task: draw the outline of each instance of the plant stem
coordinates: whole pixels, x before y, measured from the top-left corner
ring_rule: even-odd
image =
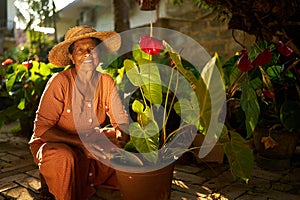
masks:
[[[163,121],[163,143],[165,143],[167,137],[166,130],[166,126],[168,119],[169,115],[170,117],[170,112],[172,108],[172,104],[173,105],[176,94],[176,92],[178,85],[178,76],[177,78],[175,90],[175,92],[172,99],[169,110],[168,109],[168,114],[166,114],[166,112],[169,94],[170,89],[173,75],[174,73],[174,67],[172,67],[172,69],[168,85],[167,90],[165,102],[164,108]]]
[[[233,83],[233,85],[229,91],[229,95],[228,96],[229,98],[233,96],[235,93],[238,87],[238,82],[243,78],[246,73],[244,72],[243,71],[236,81]]]
[[[152,22],[150,19],[150,37],[152,37],[153,33],[153,29]]]

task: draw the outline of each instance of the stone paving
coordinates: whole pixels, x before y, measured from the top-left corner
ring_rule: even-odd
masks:
[[[211,163],[197,163],[192,161],[188,155],[188,159],[177,164],[175,168],[172,187],[171,200],[200,200],[204,199],[213,200],[217,199],[228,200],[235,200],[233,199],[244,200],[300,200],[300,149],[297,149],[292,161],[292,166],[289,170],[277,172],[267,171],[256,166],[253,171],[253,175],[248,184],[246,184],[242,181],[233,177],[225,160],[223,164]],[[9,133],[0,133],[0,200],[12,199],[27,200],[38,199],[41,186],[40,184],[38,170],[34,163],[27,144],[28,140],[15,134]],[[99,199],[118,200],[112,197],[102,198],[94,195],[93,200]]]

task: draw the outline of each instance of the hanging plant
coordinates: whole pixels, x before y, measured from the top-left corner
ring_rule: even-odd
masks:
[[[156,10],[156,7],[160,0],[137,0],[135,1],[139,4],[140,10]]]

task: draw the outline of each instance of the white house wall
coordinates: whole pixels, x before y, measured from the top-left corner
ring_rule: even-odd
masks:
[[[112,0],[103,1],[99,4],[100,1],[90,1],[77,0],[70,4],[68,8],[62,9],[60,14],[60,18],[57,24],[57,30],[58,38],[63,37],[66,31],[71,27],[77,25],[77,21],[80,17],[80,12],[84,9],[88,9],[95,8],[94,22],[93,26],[100,31],[110,30],[114,30],[114,17],[113,13]],[[165,5],[167,0],[160,0],[159,7],[159,11],[141,11],[138,4],[134,0],[130,7],[130,27],[133,28],[141,26],[150,23],[150,21],[155,22],[157,19],[157,12],[159,15],[159,17],[165,17],[166,14],[165,9]],[[94,7],[90,7],[86,8],[86,3],[90,3],[94,2]],[[70,15],[70,10],[74,9],[74,12],[71,11],[72,15]],[[102,3],[106,1],[106,4]]]
[[[10,21],[13,22],[14,22],[16,14],[16,9],[14,5],[15,0],[7,0],[7,19],[10,23]],[[8,26],[11,26],[9,25],[13,26],[13,24],[8,24]],[[13,28],[15,27],[7,27],[7,28],[11,29],[9,28]]]

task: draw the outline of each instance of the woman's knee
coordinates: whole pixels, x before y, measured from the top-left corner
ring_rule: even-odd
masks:
[[[76,154],[74,149],[68,145],[67,144],[57,143],[45,143],[40,149],[38,153],[38,158],[40,161],[40,163],[51,162],[52,164],[52,162],[59,166],[61,164],[66,163],[64,162],[74,163],[76,159],[77,154]]]

